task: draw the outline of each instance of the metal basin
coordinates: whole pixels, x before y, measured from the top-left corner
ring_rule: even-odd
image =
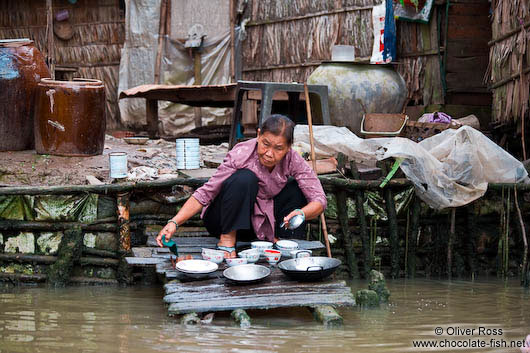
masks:
[[[257,282],[262,280],[270,275],[270,269],[264,266],[252,264],[245,264],[247,265],[242,265],[231,267],[223,271],[223,276],[233,283],[242,284],[248,284]]]
[[[292,279],[300,281],[314,281],[324,279],[333,273],[341,263],[339,259],[324,257],[307,257],[305,258],[299,258],[282,261],[278,266],[282,272]]]

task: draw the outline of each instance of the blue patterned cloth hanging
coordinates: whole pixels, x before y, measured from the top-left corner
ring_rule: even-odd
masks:
[[[394,16],[393,4],[393,0],[386,0],[385,22],[384,35],[384,42],[383,59],[385,62],[390,61],[394,61],[396,58],[396,28]]]

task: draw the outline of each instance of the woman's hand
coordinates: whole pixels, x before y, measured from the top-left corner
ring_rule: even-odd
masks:
[[[313,219],[317,217],[324,211],[324,207],[319,203],[321,202],[313,201],[311,202],[310,202],[305,206],[301,209],[297,209],[291,212],[286,216],[284,217],[283,222],[285,222],[285,225],[288,225],[289,220],[296,215],[301,214],[303,214],[306,221],[309,220]]]
[[[296,209],[291,212],[286,216],[285,216],[283,220],[283,224],[285,228],[289,228],[289,220],[293,217],[297,215],[302,215],[304,218],[305,221],[305,216],[304,211],[300,209]]]
[[[182,225],[186,221],[201,210],[203,206],[192,196],[184,203],[184,204],[179,211],[176,216],[172,218],[172,221],[169,221],[159,233],[156,239],[157,243],[160,247],[163,247],[162,241],[162,237],[165,236],[166,242],[169,241],[172,236],[176,231],[177,227],[176,224]]]
[[[176,226],[173,222],[169,222],[171,223],[166,224],[162,230],[159,233],[156,239],[157,243],[160,247],[164,246],[162,242],[162,237],[165,237],[165,241],[168,242],[176,231],[177,227]]]

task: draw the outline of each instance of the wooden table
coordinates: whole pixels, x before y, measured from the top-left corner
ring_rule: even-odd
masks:
[[[237,84],[214,85],[199,85],[195,86],[177,85],[159,85],[151,84],[138,86],[121,92],[118,99],[131,98],[146,98],[146,113],[147,129],[149,138],[158,138],[158,101],[161,100],[184,104],[196,107],[234,107],[234,99]]]

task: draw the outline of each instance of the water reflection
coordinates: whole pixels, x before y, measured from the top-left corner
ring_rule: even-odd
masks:
[[[42,287],[0,287],[0,352],[174,352],[316,352],[345,351],[368,352],[419,352],[427,350],[412,347],[413,340],[501,339],[508,340],[523,340],[530,331],[530,294],[515,281],[503,282],[497,280],[476,282],[419,280],[411,281],[400,280],[388,282],[392,295],[390,304],[374,310],[347,309],[341,311],[346,323],[343,328],[327,330],[315,322],[308,310],[302,308],[251,312],[252,326],[247,329],[238,329],[227,314],[217,314],[211,325],[181,327],[178,319],[167,317],[166,308],[162,302],[163,293],[160,286],[127,288],[110,287],[77,287],[58,289]],[[466,349],[466,352],[519,352],[519,349],[495,348],[491,349]],[[481,328],[489,335],[464,335],[462,331]],[[366,283],[351,283],[354,288],[366,287]],[[440,335],[434,333],[438,326],[445,331]],[[502,330],[502,335],[491,335],[497,330]],[[444,351],[455,351],[453,347]]]

